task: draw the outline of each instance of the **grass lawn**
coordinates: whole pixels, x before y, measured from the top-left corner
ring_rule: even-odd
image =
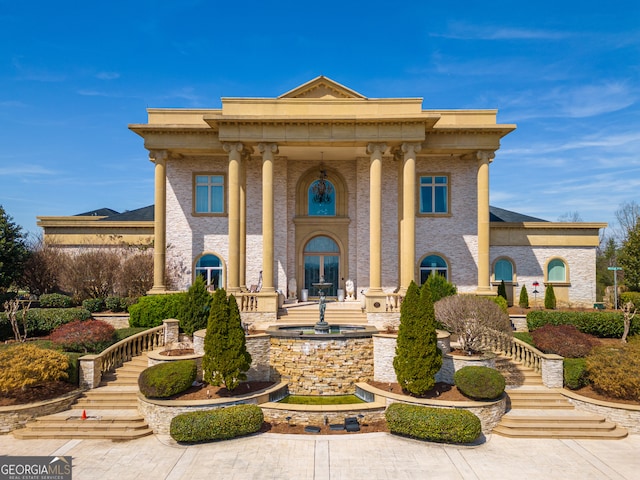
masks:
[[[347,404],[366,403],[361,399],[354,395],[290,395],[279,401],[279,403],[309,405],[340,405]]]

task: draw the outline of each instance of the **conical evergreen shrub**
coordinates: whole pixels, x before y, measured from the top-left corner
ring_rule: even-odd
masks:
[[[529,302],[528,293],[525,285],[524,284],[520,292],[519,301],[519,306],[522,308],[529,308]]]
[[[550,284],[546,287],[545,291],[545,295],[544,302],[545,309],[555,309],[556,307],[556,299],[554,290],[552,284]]]
[[[207,327],[211,307],[212,295],[208,292],[203,278],[198,275],[186,294],[182,300],[181,307],[179,313],[180,326],[185,334],[191,335],[196,331]]]
[[[242,380],[246,380],[245,372],[249,370],[251,363],[251,356],[247,351],[244,331],[241,324],[240,315],[235,298],[232,294],[227,300],[225,289],[218,289],[214,294],[205,337],[203,362],[204,380],[213,385],[219,385],[224,384],[228,390],[234,390]]]
[[[506,287],[503,279],[501,282],[498,288],[498,290],[497,295],[505,299],[506,300],[508,300],[507,297]]]
[[[398,382],[404,390],[415,395],[422,395],[434,387],[435,383],[435,376],[442,364],[442,358],[441,353],[437,347],[437,339],[435,323],[435,316],[431,294],[426,283],[421,290],[413,281],[407,291],[401,307],[401,313],[395,357],[393,363]]]

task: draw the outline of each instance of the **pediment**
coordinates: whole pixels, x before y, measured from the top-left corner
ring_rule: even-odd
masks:
[[[357,92],[346,87],[324,76],[320,76],[278,97],[281,99],[287,98],[310,99],[364,99],[367,98]]]

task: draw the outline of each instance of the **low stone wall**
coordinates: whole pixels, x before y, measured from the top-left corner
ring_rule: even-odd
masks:
[[[311,425],[320,426],[326,424],[343,424],[346,417],[358,417],[361,423],[368,423],[385,419],[386,404],[380,402],[356,404],[334,405],[301,405],[274,403],[270,402],[265,404],[260,405],[263,411],[265,421],[275,424],[285,424],[306,426]],[[290,420],[286,419],[290,416]]]
[[[68,409],[82,393],[82,388],[71,392],[63,396],[50,400],[22,405],[0,407],[0,434],[8,433],[19,428],[23,428],[28,421],[35,418],[60,412]]]
[[[480,356],[465,356],[448,354],[444,354],[442,360],[443,360],[441,369],[438,372],[435,377],[436,382],[444,382],[452,385],[455,384],[454,379],[455,372],[467,366],[484,366],[492,368],[495,368],[495,355],[490,353],[486,353]]]
[[[143,394],[138,393],[138,410],[155,434],[169,434],[171,421],[175,416],[185,413],[196,411],[204,411],[217,409],[240,404],[253,404],[258,405],[269,402],[269,394],[283,388],[284,384],[279,384],[264,390],[246,395],[241,395],[231,398],[225,398],[206,400],[197,400],[185,401],[154,399],[146,398]]]
[[[282,381],[288,383],[290,394],[309,395],[334,395],[355,393],[355,383],[373,380],[373,342],[371,337],[335,337],[318,335],[317,338],[303,338],[271,337],[270,344],[270,362],[273,381]]]
[[[631,433],[640,434],[640,406],[600,401],[579,395],[564,388],[561,392],[578,410],[585,411],[606,417],[610,421],[619,425],[625,428]]]
[[[129,327],[129,314],[124,312],[122,313],[93,313],[91,317],[97,320],[101,320],[111,325],[116,329],[127,328]]]
[[[485,435],[489,434],[498,423],[506,410],[507,397],[504,393],[500,399],[492,401],[470,401],[453,402],[431,399],[424,399],[416,398],[404,395],[398,395],[378,389],[367,384],[358,384],[359,388],[374,395],[376,403],[384,403],[385,407],[397,402],[438,408],[463,409],[471,412],[479,418],[482,426],[482,431]]]
[[[271,371],[269,362],[270,360],[270,336],[266,334],[255,334],[246,336],[246,347],[252,358],[250,370],[246,372],[247,376],[247,381],[269,381]],[[195,331],[193,337],[193,344],[194,352],[200,354],[204,355],[204,338],[206,334],[206,330]]]
[[[515,331],[520,332],[528,332],[528,328],[527,324],[526,315],[519,315],[513,314],[515,315],[510,315],[510,318],[511,322],[515,328]]]

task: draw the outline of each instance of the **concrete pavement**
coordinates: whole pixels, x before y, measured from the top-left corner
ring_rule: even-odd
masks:
[[[325,436],[267,434],[226,441],[188,446],[176,444],[169,436],[152,436],[125,442],[114,442],[106,440],[17,440],[11,435],[0,435],[0,455],[71,455],[73,459],[73,480],[114,479],[184,480],[212,478],[236,479],[355,480],[395,479],[519,479],[640,479],[640,435],[632,435],[622,440],[561,440],[511,439],[491,434],[483,444],[471,447],[442,445],[406,439],[383,433]]]

